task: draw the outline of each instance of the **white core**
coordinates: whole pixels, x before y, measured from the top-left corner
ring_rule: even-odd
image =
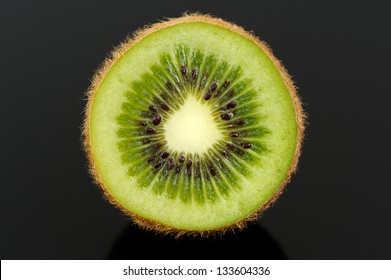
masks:
[[[166,122],[164,127],[165,131],[165,137],[168,147],[174,151],[186,153],[194,153],[201,154],[205,152],[210,148],[218,141],[222,138],[222,134],[213,117],[211,109],[207,104],[203,104],[191,95],[189,95],[180,109],[172,114]]]

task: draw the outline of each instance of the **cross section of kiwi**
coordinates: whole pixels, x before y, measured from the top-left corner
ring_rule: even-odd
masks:
[[[208,16],[196,14],[182,17],[155,24],[139,32],[116,49],[95,76],[89,91],[84,129],[85,145],[93,175],[109,199],[142,226],[159,231],[172,231],[178,233],[209,233],[242,226],[263,211],[277,198],[295,170],[300,152],[303,130],[303,114],[300,102],[292,82],[280,63],[262,42],[236,25]]]

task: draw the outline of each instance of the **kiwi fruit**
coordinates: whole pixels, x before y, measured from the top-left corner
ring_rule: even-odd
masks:
[[[236,25],[208,15],[191,14],[157,23],[139,31],[115,49],[95,75],[88,91],[88,100],[84,125],[84,144],[89,160],[91,173],[109,200],[144,228],[166,233],[206,235],[242,227],[261,213],[279,196],[296,168],[300,152],[304,129],[304,116],[301,103],[289,75],[267,46],[255,36]]]

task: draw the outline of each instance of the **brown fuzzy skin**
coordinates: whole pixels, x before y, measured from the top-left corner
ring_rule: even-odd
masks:
[[[268,208],[272,205],[281,194],[290,180],[292,175],[296,170],[302,146],[302,142],[304,137],[305,117],[300,100],[295,87],[289,75],[279,60],[273,54],[266,44],[253,35],[237,25],[209,15],[197,14],[184,15],[184,16],[157,23],[137,31],[132,38],[128,38],[113,51],[110,57],[106,59],[102,66],[98,69],[93,78],[92,83],[87,93],[88,102],[86,108],[82,135],[84,139],[84,146],[89,162],[91,174],[102,190],[108,200],[127,215],[131,217],[134,222],[142,228],[148,230],[152,230],[156,232],[177,237],[184,236],[199,236],[206,237],[216,234],[223,234],[228,231],[240,230],[244,228],[248,222],[255,220]],[[294,157],[288,173],[285,179],[279,188],[270,199],[250,215],[246,218],[224,227],[211,230],[189,230],[173,227],[138,216],[119,204],[105,186],[96,166],[91,149],[90,134],[90,119],[91,107],[96,93],[102,81],[112,66],[126,51],[143,38],[154,32],[167,27],[188,22],[202,22],[217,25],[235,32],[252,41],[262,49],[273,62],[280,73],[288,89],[292,99],[296,114],[297,130],[297,142]]]

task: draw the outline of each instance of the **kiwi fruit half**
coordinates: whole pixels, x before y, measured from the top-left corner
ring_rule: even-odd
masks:
[[[300,152],[303,135],[303,114],[301,104],[292,81],[283,67],[264,43],[237,25],[206,15],[192,14],[158,23],[139,31],[132,37],[116,48],[96,74],[89,90],[84,127],[84,141],[90,164],[91,172],[109,200],[145,228],[163,232],[208,234],[242,226],[267,208],[279,195],[295,170]]]

